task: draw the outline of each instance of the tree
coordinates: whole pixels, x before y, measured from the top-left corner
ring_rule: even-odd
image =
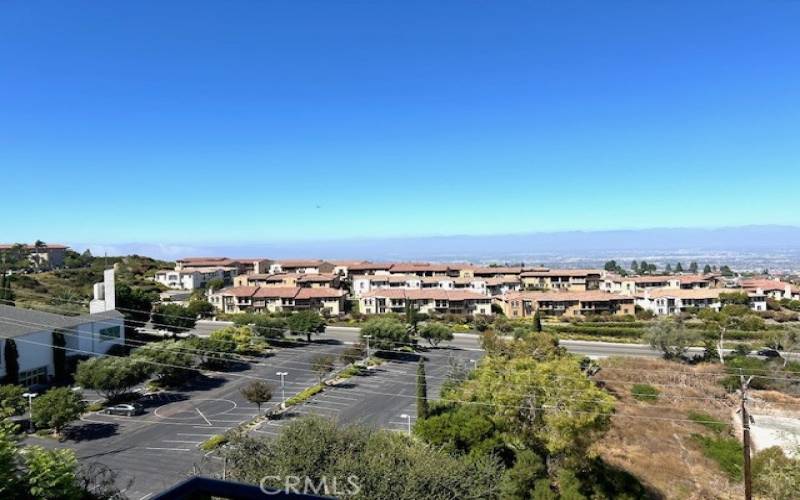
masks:
[[[411,305],[410,301],[406,304],[405,311],[405,318],[406,322],[409,326],[411,335],[417,335],[418,329],[418,324],[420,320],[420,314],[415,306]]]
[[[23,414],[26,410],[26,398],[22,395],[26,392],[24,387],[8,384],[0,386],[0,418]]]
[[[186,344],[173,340],[167,340],[146,345],[137,349],[133,352],[132,357],[148,364],[153,373],[157,378],[156,382],[161,386],[172,387],[179,385],[189,379],[196,373],[195,366],[196,359],[195,355],[186,351]]]
[[[320,384],[322,384],[323,377],[334,369],[335,365],[335,356],[328,354],[319,354],[312,358],[311,367],[313,371],[317,374]]]
[[[66,342],[64,332],[62,329],[55,329],[52,333],[52,353],[54,369],[54,377],[56,381],[64,381],[66,378]]]
[[[693,331],[686,329],[682,323],[673,319],[670,318],[659,321],[649,328],[645,336],[645,338],[652,347],[661,351],[666,359],[679,359],[684,357],[690,346],[698,340],[698,336]]]
[[[639,273],[642,274],[646,274],[648,273],[650,268],[648,263],[644,260],[640,262],[639,267]]]
[[[318,334],[324,332],[326,324],[321,315],[315,311],[309,310],[303,310],[291,315],[287,320],[287,325],[291,333],[298,336],[305,335],[309,343],[311,339],[312,334]]]
[[[116,285],[116,303],[117,307],[127,319],[140,326],[149,321],[153,304],[156,298],[153,293],[145,291],[139,288],[132,288],[124,283]]]
[[[371,336],[370,345],[378,349],[391,349],[400,344],[406,344],[410,342],[410,337],[408,331],[400,321],[394,318],[388,317],[378,317],[368,320],[362,327],[360,332],[362,339],[366,336]]]
[[[363,360],[366,356],[366,350],[364,344],[358,343],[350,346],[341,352],[339,360],[344,364],[347,365]]]
[[[159,304],[154,308],[152,316],[152,322],[159,327],[163,328],[173,333],[181,333],[194,328],[196,324],[196,316],[192,316],[188,308],[177,304]]]
[[[677,273],[682,273],[685,271],[681,262],[679,262],[676,264],[675,271]]]
[[[2,420],[0,424],[0,498],[6,498],[10,500],[43,499],[81,500],[105,498],[121,498],[118,490],[106,489],[101,493],[95,487],[94,481],[82,481],[78,478],[81,473],[74,451],[67,449],[46,450],[38,446],[20,446],[16,431],[18,427],[9,420]]]
[[[699,268],[698,264],[696,261],[692,261],[690,264],[689,269],[690,273],[695,274],[698,272]]]
[[[207,347],[212,347],[216,350],[223,352],[230,353],[248,354],[249,353],[257,354],[264,348],[265,342],[261,337],[254,338],[253,332],[251,328],[244,326],[229,326],[211,333],[209,337],[209,342]]]
[[[703,274],[708,274],[712,273],[712,269],[710,265],[706,264],[704,267],[703,272]]]
[[[609,272],[613,272],[617,267],[617,264],[615,260],[609,260],[611,261],[607,261],[604,265],[604,270]]]
[[[48,428],[52,429],[57,436],[65,426],[79,417],[84,409],[84,404],[79,394],[66,387],[51,388],[44,394],[33,400],[32,409],[32,419],[35,425],[40,428]]]
[[[8,337],[5,342],[4,357],[6,373],[5,379],[5,383],[10,384],[17,384],[19,380],[19,371],[18,352],[16,344],[14,340]]]
[[[209,290],[219,290],[223,288],[224,288],[225,284],[224,280],[221,278],[216,278],[209,280],[206,284],[206,289]]]
[[[271,385],[265,382],[259,380],[255,380],[240,390],[242,396],[250,402],[257,405],[259,416],[261,411],[261,405],[271,400],[273,393],[273,389]]]
[[[432,346],[436,347],[441,341],[451,341],[454,337],[452,331],[444,324],[432,322],[428,322],[420,329],[419,333],[421,338],[426,339]]]
[[[75,375],[75,382],[82,387],[95,390],[109,401],[114,401],[148,379],[152,370],[150,366],[140,359],[133,357],[93,357],[79,363]]]
[[[537,309],[534,314],[533,319],[533,331],[538,333],[543,331],[543,327],[542,329],[541,315],[539,310]]]
[[[423,358],[420,358],[417,370],[417,394],[416,398],[417,408],[417,420],[420,421],[427,418],[429,410],[427,395],[427,385],[424,362]]]
[[[672,267],[670,263],[667,263],[665,267],[665,273],[667,274],[671,274],[672,272]]]
[[[720,267],[720,273],[721,273],[723,277],[731,277],[735,276],[735,274],[728,265],[724,265]]]
[[[502,485],[503,498],[525,500],[531,498],[531,493],[537,488],[537,482],[547,478],[547,471],[544,463],[541,457],[531,450],[523,449],[516,454],[515,461],[513,467],[507,470]]]
[[[4,305],[15,306],[15,295],[11,288],[11,282],[10,278],[6,275],[6,271],[4,267],[0,269],[0,305]]]
[[[284,489],[282,477],[299,476],[316,485],[321,485],[319,494],[345,498],[404,499],[497,498],[497,488],[502,471],[496,460],[490,457],[471,458],[454,456],[423,443],[392,432],[377,430],[364,426],[340,426],[336,422],[313,416],[289,421],[278,437],[269,440],[238,436],[233,438],[223,452],[229,465],[230,479]],[[360,489],[354,491],[347,478],[352,478]],[[334,477],[337,484],[338,494],[331,490]]]
[[[187,312],[191,317],[196,318],[198,317],[203,318],[208,317],[212,315],[214,311],[214,306],[207,301],[208,300],[194,298],[190,301],[187,307]]]
[[[551,455],[582,459],[592,443],[606,431],[610,423],[610,416],[614,406],[613,397],[595,385],[582,371],[580,360],[571,357],[557,356],[540,361],[526,352],[527,341],[515,341],[518,350],[509,357],[491,354],[487,355],[473,373],[452,395],[451,399],[485,405],[494,424],[514,437],[514,441],[531,448],[544,450]],[[540,335],[530,339],[540,339]]]
[[[639,271],[639,265],[637,261],[635,260],[633,260],[630,266],[631,270],[634,274],[637,274]]]

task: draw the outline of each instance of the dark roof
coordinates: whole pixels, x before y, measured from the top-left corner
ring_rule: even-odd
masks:
[[[122,314],[115,310],[91,315],[75,316],[70,317],[52,313],[28,309],[13,307],[6,305],[0,305],[0,338],[16,337],[36,332],[49,331],[58,328],[73,328],[83,324],[112,319],[123,318]]]

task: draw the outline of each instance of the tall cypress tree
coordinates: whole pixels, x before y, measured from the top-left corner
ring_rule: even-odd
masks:
[[[533,328],[535,332],[542,332],[542,326],[540,313],[538,309],[537,309],[534,314],[533,321]]]
[[[6,371],[5,384],[17,384],[19,381],[19,372],[18,353],[16,344],[13,339],[6,339],[4,353],[4,359],[6,367]]]
[[[417,421],[427,418],[429,410],[427,396],[427,386],[424,362],[422,358],[420,358],[417,371]]]
[[[57,329],[52,332],[52,352],[54,368],[54,376],[56,381],[63,381],[66,377],[66,351],[64,348],[66,344],[63,330]]]
[[[11,289],[10,283],[10,279],[6,275],[5,268],[0,271],[0,303],[5,305],[14,306],[15,295]]]

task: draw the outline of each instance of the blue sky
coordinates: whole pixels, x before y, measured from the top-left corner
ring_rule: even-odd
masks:
[[[0,219],[0,240],[175,243],[298,240],[444,234],[488,234],[556,230],[800,223],[797,192],[800,170],[800,2],[784,0],[741,2],[640,2],[318,1],[260,2],[3,2],[0,28],[0,168],[6,212]]]

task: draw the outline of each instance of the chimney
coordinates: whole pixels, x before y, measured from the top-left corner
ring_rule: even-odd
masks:
[[[90,303],[90,314],[95,314],[113,310],[115,309],[115,273],[114,269],[108,269],[104,271],[104,281],[101,283],[97,283],[93,285],[94,298]]]

